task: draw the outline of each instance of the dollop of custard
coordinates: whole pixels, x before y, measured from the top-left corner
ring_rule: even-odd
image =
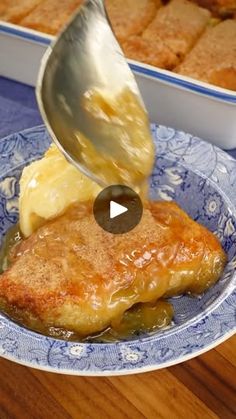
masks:
[[[28,237],[48,220],[53,219],[65,212],[70,205],[75,202],[83,202],[95,198],[101,190],[100,186],[93,182],[75,168],[72,164],[68,163],[64,156],[53,143],[42,159],[34,162],[24,168],[20,181],[19,214],[20,229],[24,237]]]

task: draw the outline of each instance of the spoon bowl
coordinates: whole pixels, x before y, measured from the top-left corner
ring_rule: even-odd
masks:
[[[120,146],[120,142],[112,123],[104,125],[97,118],[92,118],[84,105],[84,98],[94,91],[102,92],[102,96],[108,97],[109,102],[127,87],[138,99],[141,105],[145,110],[136,82],[112,30],[107,17],[105,8],[102,0],[88,0],[77,12],[66,27],[48,49],[43,57],[39,73],[36,92],[39,107],[45,124],[52,138],[68,160],[72,163],[81,171],[102,186],[107,186],[97,173],[92,173],[81,150],[78,140],[78,134],[83,135],[99,153],[105,153],[112,158],[117,157],[123,160],[127,159],[125,148]]]

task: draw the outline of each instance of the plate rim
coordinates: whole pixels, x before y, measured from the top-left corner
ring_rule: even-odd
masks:
[[[236,333],[236,328],[226,333],[224,336],[223,336],[215,341],[211,344],[207,346],[193,354],[186,355],[172,361],[168,361],[161,364],[154,365],[133,369],[109,370],[100,371],[92,370],[82,370],[60,369],[48,366],[43,366],[26,361],[16,360],[16,358],[4,354],[0,356],[9,361],[14,362],[20,365],[42,371],[54,373],[61,375],[68,375],[86,377],[103,377],[122,376],[126,376],[136,374],[140,374],[159,370],[164,368],[168,368],[172,366],[177,365],[192,359],[201,355],[213,349],[235,335]]]

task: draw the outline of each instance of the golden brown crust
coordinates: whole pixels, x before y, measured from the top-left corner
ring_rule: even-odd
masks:
[[[96,224],[92,212],[92,204],[75,204],[64,215],[42,227],[36,233],[16,247],[13,264],[0,278],[0,301],[4,301],[6,305],[13,305],[18,309],[25,310],[33,317],[45,324],[72,330],[84,335],[99,331],[110,325],[113,320],[122,316],[125,311],[138,302],[154,301],[164,295],[173,295],[187,291],[199,293],[219,279],[225,263],[225,255],[218,241],[213,234],[193,221],[174,203],[157,202],[146,204],[142,220],[134,230],[124,235],[112,235],[104,231]]]
[[[194,78],[229,89],[236,90],[236,20],[227,20],[212,28],[209,28],[180,66],[175,69],[177,73]]]
[[[107,0],[105,2],[108,15],[111,21],[112,26],[117,37],[119,41],[125,41],[129,36],[141,34],[143,31],[152,20],[155,16],[157,10],[161,5],[161,0],[125,0],[127,1],[119,0]]]
[[[148,64],[154,66],[170,70],[174,68],[178,64],[178,60],[175,54],[163,43],[161,39],[153,41],[144,39],[139,36],[132,36],[122,43],[122,47],[125,54],[128,58]]]
[[[23,26],[53,35],[58,33],[63,27],[69,19],[72,14],[83,2],[83,0],[44,0],[30,13],[23,19],[19,23]]]
[[[13,23],[17,23],[32,11],[42,0],[1,0],[0,7],[0,20],[2,20]]]
[[[181,60],[188,52],[207,26],[210,18],[210,12],[199,7],[186,0],[173,0],[166,6],[161,8],[157,13],[156,17],[143,33],[143,38],[149,41],[155,41],[160,42],[161,41]]]
[[[204,30],[210,18],[210,12],[201,8],[186,0],[172,0],[168,5],[159,9],[154,20],[148,26],[143,32],[141,36],[130,37],[120,43],[127,57],[139,61],[155,66],[166,69],[171,70],[183,59]]]

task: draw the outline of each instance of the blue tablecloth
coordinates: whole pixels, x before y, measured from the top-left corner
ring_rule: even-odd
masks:
[[[35,97],[34,88],[0,77],[0,138],[1,138],[15,132],[41,124],[42,120],[39,113]]]
[[[35,98],[34,88],[15,82],[2,77],[0,77],[0,138],[21,130],[41,124],[42,120],[40,116]],[[236,159],[236,149],[229,152]]]

